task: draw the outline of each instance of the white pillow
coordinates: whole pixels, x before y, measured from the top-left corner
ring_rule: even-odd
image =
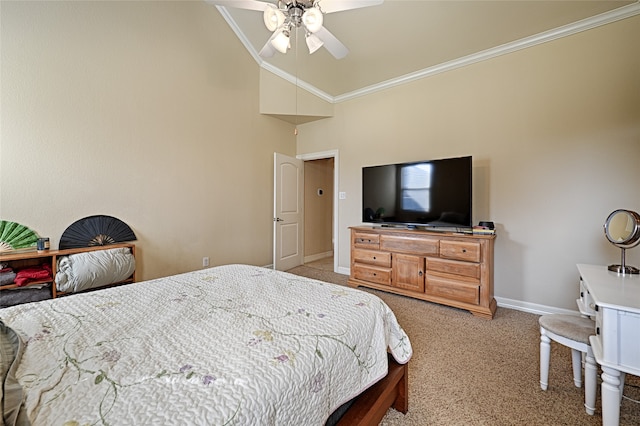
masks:
[[[119,282],[125,280],[131,276],[135,270],[135,259],[128,248],[115,248],[74,254],[59,258],[55,281],[59,292],[75,292],[103,286]]]

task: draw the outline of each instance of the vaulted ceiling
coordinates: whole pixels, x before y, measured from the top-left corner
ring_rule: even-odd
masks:
[[[338,60],[322,48],[313,54],[309,54],[301,31],[291,39],[291,50],[286,54],[277,53],[271,58],[263,59],[257,55],[271,34],[264,26],[261,12],[228,7],[217,7],[248,50],[262,66],[288,79],[293,79],[327,100],[337,101],[401,82],[439,72],[571,34],[631,16],[640,14],[640,3],[636,1],[598,0],[509,1],[459,0],[386,0],[380,5],[326,14],[323,23],[350,51],[345,58]]]

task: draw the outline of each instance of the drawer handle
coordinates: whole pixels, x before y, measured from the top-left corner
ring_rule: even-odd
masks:
[[[466,249],[462,249],[462,252],[465,253],[466,253]]]
[[[377,274],[375,273],[373,273],[373,276],[377,276]]]
[[[376,256],[373,256],[373,260],[376,260]]]
[[[600,335],[600,328],[598,327],[596,327],[596,334],[599,335]]]

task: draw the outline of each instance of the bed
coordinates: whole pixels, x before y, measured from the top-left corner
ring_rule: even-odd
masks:
[[[388,306],[380,298],[369,293],[269,269],[245,265],[227,265],[149,281],[2,309],[0,315],[3,341],[0,346],[5,424],[17,418],[30,420],[31,424],[89,424],[324,425],[334,411],[355,400],[347,412],[348,423],[364,418],[363,424],[377,422],[389,406],[399,405],[406,412],[407,364],[412,354],[411,343]],[[384,383],[393,375],[390,386]]]

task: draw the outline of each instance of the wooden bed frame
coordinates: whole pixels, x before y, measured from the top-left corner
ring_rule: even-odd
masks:
[[[378,425],[387,412],[389,408],[393,408],[405,414],[408,412],[408,363],[403,365],[397,363],[390,355],[389,360],[389,370],[387,376],[372,386],[359,396],[344,415],[340,419],[336,426],[367,426]]]

